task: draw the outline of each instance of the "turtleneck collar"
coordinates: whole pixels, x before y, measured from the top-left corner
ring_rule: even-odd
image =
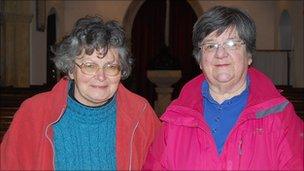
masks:
[[[92,124],[101,122],[108,119],[107,118],[112,115],[116,115],[116,95],[115,95],[106,103],[101,106],[96,106],[93,107],[82,104],[75,99],[74,94],[74,82],[70,80],[69,87],[69,91],[67,101],[67,110],[70,110],[71,115],[69,116],[71,117],[82,123],[88,123]]]

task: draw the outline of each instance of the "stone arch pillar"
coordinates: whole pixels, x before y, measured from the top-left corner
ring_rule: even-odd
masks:
[[[12,12],[1,12],[1,47],[1,85],[4,86],[25,87],[29,87],[30,83],[30,24],[32,20],[33,16],[26,14],[20,14]]]

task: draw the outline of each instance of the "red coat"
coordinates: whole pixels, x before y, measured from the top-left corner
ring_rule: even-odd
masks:
[[[248,73],[250,79],[248,103],[228,136],[225,144],[224,144],[222,153],[218,154],[214,140],[210,130],[202,114],[204,110],[202,107],[203,100],[201,92],[201,85],[205,78],[201,75],[186,84],[181,93],[178,99],[173,102],[167,109],[161,119],[164,121],[163,126],[159,134],[156,138],[148,155],[144,168],[148,170],[303,170],[303,147],[304,143],[303,126],[303,121],[296,114],[291,103],[281,95],[277,91],[269,79],[255,69],[251,68]]]
[[[0,170],[54,170],[54,159],[53,134],[52,124],[57,121],[64,112],[67,104],[68,80],[62,79],[51,91],[39,94],[24,101],[15,115],[10,127],[5,135],[1,144],[1,161]],[[141,168],[146,157],[148,148],[154,138],[155,134],[159,127],[160,123],[152,108],[146,100],[139,96],[129,91],[120,84],[117,93],[117,127],[116,140],[117,170],[137,170]]]

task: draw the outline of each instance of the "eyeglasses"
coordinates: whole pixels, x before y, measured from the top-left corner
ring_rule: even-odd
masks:
[[[79,64],[75,62],[76,66],[78,66],[81,70],[82,73],[88,75],[94,75],[101,69],[102,69],[105,75],[108,76],[115,76],[119,74],[121,70],[121,69],[120,65],[107,63],[108,64],[103,65],[103,67],[99,67],[99,65],[95,63],[91,62],[85,62],[81,64]]]
[[[215,53],[219,48],[220,47],[222,46],[225,50],[231,52],[239,49],[240,47],[241,46],[245,44],[243,41],[239,40],[228,40],[222,43],[223,44],[217,43],[203,43],[200,48],[201,49],[206,53]]]

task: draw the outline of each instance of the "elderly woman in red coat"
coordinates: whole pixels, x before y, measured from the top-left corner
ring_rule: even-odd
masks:
[[[54,61],[58,69],[68,75],[58,82],[51,91],[39,94],[24,101],[16,114],[1,144],[1,170],[137,170],[141,168],[146,157],[148,149],[160,124],[152,108],[145,99],[127,90],[119,81],[129,76],[131,71],[131,61],[126,42],[125,33],[122,27],[115,21],[104,22],[100,17],[86,17],[78,20],[73,29],[54,49],[55,57]]]

